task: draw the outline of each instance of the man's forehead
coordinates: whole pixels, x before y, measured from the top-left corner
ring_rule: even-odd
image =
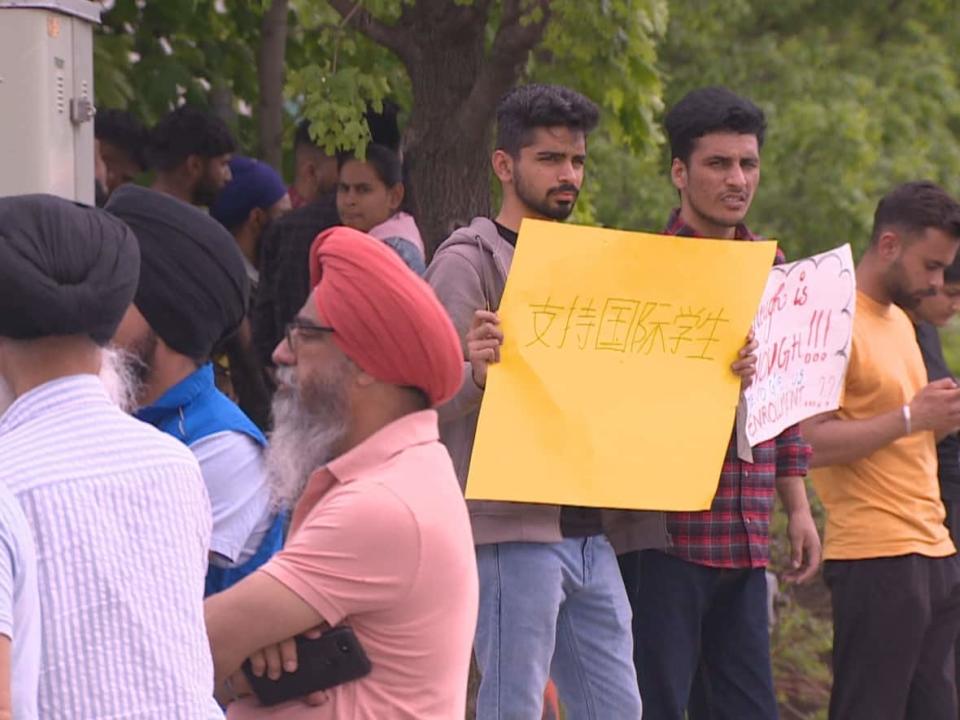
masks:
[[[697,154],[708,155],[722,155],[759,156],[759,145],[756,135],[731,132],[712,132],[699,137],[694,141],[693,152]]]
[[[530,143],[525,147],[534,153],[541,152],[576,152],[581,153],[585,152],[586,139],[583,131],[563,126],[552,126],[550,127],[535,127],[530,136]]]

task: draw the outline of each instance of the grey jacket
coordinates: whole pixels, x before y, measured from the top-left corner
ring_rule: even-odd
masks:
[[[483,392],[474,382],[466,348],[466,336],[476,309],[498,310],[515,249],[501,237],[491,219],[477,217],[468,226],[457,230],[438,249],[425,276],[447,310],[460,336],[465,356],[463,382],[459,393],[439,410],[441,439],[450,452],[462,487],[466,483]],[[550,505],[486,501],[468,501],[475,544],[518,541],[537,542],[559,542],[562,538],[560,527],[560,506]],[[618,553],[647,548],[663,548],[669,543],[663,512],[604,510],[602,516],[604,531]]]

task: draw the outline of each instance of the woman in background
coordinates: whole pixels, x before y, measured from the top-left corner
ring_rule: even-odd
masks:
[[[341,155],[339,159],[339,180],[337,188],[337,210],[344,225],[364,232],[383,241],[396,251],[408,266],[420,276],[425,272],[424,244],[414,218],[408,213],[402,210],[405,192],[402,175],[402,164],[398,155],[384,145],[372,144],[366,148],[366,157],[362,160],[351,154]]]

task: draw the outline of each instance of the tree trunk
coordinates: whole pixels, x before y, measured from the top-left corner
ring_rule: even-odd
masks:
[[[275,168],[278,172],[282,172],[283,99],[284,64],[287,36],[288,0],[272,0],[271,5],[264,15],[261,24],[261,38],[258,54],[258,74],[259,92],[258,115],[259,157]]]
[[[417,50],[407,66],[413,90],[413,105],[410,126],[407,131],[411,193],[416,216],[429,256],[457,225],[467,224],[474,216],[490,213],[490,120],[496,111],[493,104],[480,110],[485,117],[468,131],[458,123],[459,112],[469,97],[483,59],[484,22],[465,27],[454,37],[438,35],[435,28],[426,27],[413,29],[418,41]]]
[[[455,226],[490,212],[490,168],[491,132],[498,99],[514,84],[529,53],[541,40],[550,16],[550,0],[499,0],[500,22],[490,47],[486,48],[488,13],[494,0],[475,0],[469,5],[450,0],[420,0],[404,4],[399,20],[393,25],[384,24],[354,0],[327,0],[346,22],[398,55],[408,71],[413,91],[412,119],[406,133],[411,200],[429,257]]]

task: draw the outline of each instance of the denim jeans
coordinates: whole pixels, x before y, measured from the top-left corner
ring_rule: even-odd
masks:
[[[778,711],[772,678],[767,606],[767,585],[764,568],[724,569],[696,565],[654,549],[621,557],[621,562],[637,562],[638,573],[631,594],[635,615],[634,624],[638,678],[645,703],[645,720],[704,720],[777,720]]]
[[[480,605],[475,649],[482,678],[477,703],[477,720],[540,720],[544,690],[549,676],[554,680],[568,720],[638,720],[641,716],[641,705],[632,658],[631,612],[613,549],[603,534],[585,538],[569,538],[557,543],[502,543],[477,546],[480,587]]]

